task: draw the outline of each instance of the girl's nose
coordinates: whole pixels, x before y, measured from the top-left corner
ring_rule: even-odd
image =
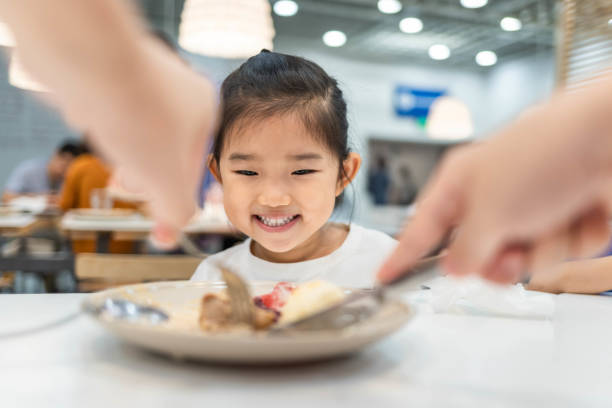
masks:
[[[291,198],[289,194],[277,183],[269,183],[261,192],[256,199],[259,205],[272,207],[285,206],[291,204]]]

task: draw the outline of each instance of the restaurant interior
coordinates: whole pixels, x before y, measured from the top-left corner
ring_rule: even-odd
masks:
[[[419,210],[422,198],[444,160],[460,149],[490,144],[506,127],[536,112],[559,92],[580,92],[603,78],[612,68],[612,0],[112,0],[133,7],[151,37],[188,68],[212,84],[220,107],[231,102],[230,80],[252,61],[282,54],[300,58],[279,68],[312,62],[336,83],[346,104],[347,146],[340,166],[348,180],[330,201],[329,230],[316,230],[298,254],[309,254],[296,263],[293,250],[278,239],[295,225],[309,229],[307,212],[331,193],[317,186],[285,205],[305,213],[275,218],[279,207],[258,196],[251,208],[275,208],[264,215],[251,215],[251,228],[237,214],[256,188],[277,192],[281,201],[298,181],[265,181],[265,170],[227,170],[216,150],[227,118],[221,113],[198,158],[197,185],[192,197],[197,209],[168,245],[156,239],[160,216],[151,198],[123,180],[122,166],[89,131],[81,129],[62,111],[53,89],[30,72],[20,57],[19,35],[0,19],[0,310],[0,392],[7,407],[152,406],[220,404],[250,406],[318,405],[464,407],[612,406],[612,275],[604,282],[591,278],[588,290],[571,280],[570,262],[553,278],[530,279],[526,274],[504,286],[473,276],[462,279],[446,275],[438,262],[445,254],[443,245],[426,257],[406,284],[382,285],[375,275]],[[297,137],[290,132],[268,142],[220,142],[221,150],[258,144],[263,155],[282,149]],[[240,163],[273,169],[276,162],[233,153]],[[273,133],[274,123],[259,115],[264,137]],[[324,170],[305,170],[319,175],[296,176],[315,184]],[[612,245],[591,260],[603,263],[612,253]],[[332,260],[348,251],[349,245],[362,245],[341,262]],[[523,160],[509,152],[504,160],[522,166]],[[320,146],[318,138],[293,145]],[[341,302],[360,304],[349,312]],[[332,309],[345,310],[342,323]],[[298,92],[285,86],[279,95]],[[177,135],[166,134],[168,146]]]

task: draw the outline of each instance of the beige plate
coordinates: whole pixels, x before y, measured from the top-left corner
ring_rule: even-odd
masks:
[[[141,323],[132,323],[105,317],[95,318],[106,328],[128,342],[174,357],[228,363],[253,364],[282,364],[327,359],[353,353],[397,330],[413,316],[407,305],[400,302],[389,302],[378,314],[356,326],[340,331],[325,331],[285,334],[281,335],[241,330],[223,333],[209,333],[201,331],[197,324],[199,302],[204,293],[221,291],[226,285],[221,282],[200,282],[178,281],[131,285],[92,294],[84,301],[94,305],[102,303],[106,298],[121,297],[140,303],[160,307],[171,316],[168,322],[156,325]],[[255,296],[272,290],[274,282],[253,282],[250,289]]]

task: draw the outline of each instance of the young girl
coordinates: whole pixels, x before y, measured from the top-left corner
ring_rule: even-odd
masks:
[[[223,187],[225,211],[232,224],[250,238],[241,244],[209,257],[200,264],[191,280],[219,280],[217,265],[223,265],[241,274],[244,279],[254,280],[300,282],[320,278],[346,287],[368,287],[374,284],[376,270],[396,245],[396,241],[382,232],[366,229],[355,224],[347,225],[328,222],[337,200],[359,171],[361,157],[348,149],[348,126],[345,101],[336,81],[314,63],[305,59],[264,50],[250,59],[226,78],[222,86],[222,118],[209,163],[209,169]]]

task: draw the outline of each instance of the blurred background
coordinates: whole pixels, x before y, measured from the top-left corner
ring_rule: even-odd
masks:
[[[212,45],[201,53],[181,49],[181,54],[192,64],[219,82],[245,58],[222,58],[217,56],[229,52],[222,34],[233,27],[255,37],[253,30],[274,30],[273,47],[275,51],[299,55],[312,59],[339,80],[348,101],[352,146],[364,156],[364,167],[355,184],[355,190],[360,199],[353,215],[357,221],[375,226],[377,222],[388,229],[395,223],[392,215],[387,223],[383,214],[392,210],[375,209],[374,220],[366,219],[370,203],[395,204],[398,200],[382,195],[392,195],[402,177],[399,161],[393,157],[394,148],[385,148],[385,142],[406,142],[429,157],[410,170],[418,187],[422,185],[439,153],[448,143],[445,136],[476,138],[485,137],[525,108],[547,97],[553,89],[555,78],[555,25],[558,13],[557,2],[552,0],[426,0],[422,1],[322,0],[272,1],[267,2],[226,0],[217,2],[224,7],[206,23],[219,32]],[[69,130],[58,115],[35,99],[32,91],[13,86],[9,81],[10,48],[0,61],[0,183],[4,186],[11,171],[25,158],[50,154],[66,137],[80,137]],[[181,22],[186,11],[185,0],[140,0],[135,2],[153,28],[164,33],[178,45]],[[430,107],[437,96],[448,96],[466,106],[465,130],[456,135],[446,135],[441,128],[432,137],[425,130]],[[368,186],[368,170],[376,170],[376,153],[387,162],[390,181],[387,191],[378,191],[379,199],[375,200],[373,192],[378,186]],[[250,27],[254,23],[240,14],[258,13],[253,8],[266,6],[271,16],[268,27]],[[214,9],[215,0],[206,5]],[[397,153],[410,154],[410,149]]]

